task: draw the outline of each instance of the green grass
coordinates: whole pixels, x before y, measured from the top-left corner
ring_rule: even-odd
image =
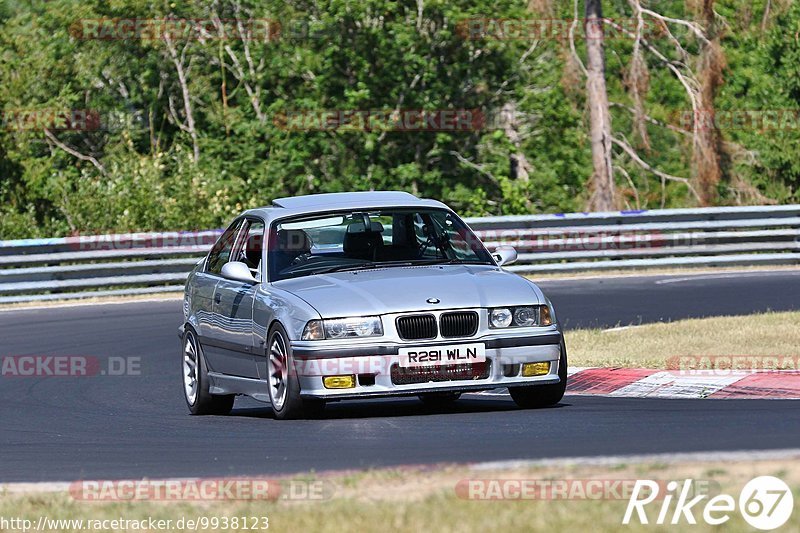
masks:
[[[23,517],[36,522],[41,514],[51,518],[144,520],[150,518],[176,521],[180,518],[254,516],[269,517],[270,531],[359,532],[412,531],[436,531],[460,533],[495,531],[621,531],[675,531],[675,526],[621,526],[627,500],[525,500],[479,501],[466,499],[455,491],[456,483],[464,479],[613,480],[651,479],[661,481],[692,479],[706,480],[711,479],[720,485],[722,491],[736,497],[748,480],[759,475],[780,475],[792,488],[796,499],[800,499],[800,467],[795,459],[739,463],[703,462],[676,464],[620,464],[603,467],[590,465],[533,467],[498,470],[479,470],[463,467],[380,470],[319,477],[332,487],[329,499],[322,501],[270,501],[191,503],[142,502],[138,503],[102,503],[77,501],[64,493],[0,494],[0,517]],[[734,512],[724,531],[751,531],[738,513]],[[800,512],[796,512],[783,530],[799,530]],[[691,526],[692,531],[705,532],[715,530],[705,525]],[[658,507],[648,507],[651,520],[655,519]],[[248,531],[242,527],[228,531]]]
[[[781,312],[732,317],[718,317],[641,325],[622,329],[602,330],[597,329],[568,331],[564,334],[572,366],[599,366],[657,368],[667,368],[671,358],[683,356],[785,356],[780,359],[783,363],[800,360],[800,312]]]

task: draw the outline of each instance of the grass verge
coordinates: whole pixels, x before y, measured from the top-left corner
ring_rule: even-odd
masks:
[[[783,356],[797,358],[800,354],[800,312],[776,312],[733,317],[719,317],[683,320],[667,323],[658,323],[604,330],[592,329],[566,331],[565,336],[570,358],[570,366],[593,366],[649,368],[666,368],[670,358],[681,356]]]
[[[53,519],[144,520],[150,518],[176,521],[182,518],[255,516],[268,518],[271,531],[368,532],[401,531],[449,531],[462,533],[492,531],[620,531],[675,531],[675,526],[653,526],[661,505],[660,500],[646,507],[651,525],[621,526],[629,494],[615,495],[614,490],[598,492],[574,490],[586,486],[586,479],[609,484],[620,479],[630,488],[635,479],[650,479],[662,483],[692,479],[712,488],[711,493],[728,493],[736,499],[747,481],[757,476],[770,475],[779,477],[791,487],[795,500],[800,500],[800,461],[788,457],[785,461],[775,459],[743,462],[717,461],[675,463],[621,463],[602,466],[570,464],[493,469],[458,466],[435,468],[408,468],[304,477],[304,481],[321,480],[330,488],[324,501],[270,501],[183,503],[150,502],[106,503],[76,501],[64,493],[0,494],[0,517],[28,519],[36,523],[43,514]],[[534,498],[481,501],[468,498],[465,490],[457,491],[456,486],[465,486],[465,480],[533,480],[553,483],[567,481],[572,488],[553,499]],[[736,510],[725,525],[725,531],[752,531]],[[695,514],[700,525],[681,527],[703,532],[717,530],[702,523],[702,502]],[[800,512],[796,511],[782,530],[797,531],[800,526]],[[248,531],[240,526],[228,531]],[[77,531],[64,526],[61,531]],[[186,530],[173,527],[172,531]]]

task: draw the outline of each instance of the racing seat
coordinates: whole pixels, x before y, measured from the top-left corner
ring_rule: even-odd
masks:
[[[378,249],[377,258],[378,261],[412,261],[419,259],[419,247],[416,241],[416,236],[414,230],[414,224],[413,215],[407,214],[394,215],[393,220],[391,240],[391,245],[385,245]]]
[[[381,234],[384,230],[383,226],[378,222],[371,222],[370,227],[367,229],[364,223],[353,223],[348,226],[343,241],[343,251],[345,256],[349,258],[368,260],[372,261],[376,260],[379,251],[383,245],[383,239]]]
[[[312,246],[312,242],[306,233],[303,230],[296,229],[292,230],[279,230],[277,233],[277,245],[275,250],[270,253],[271,261],[271,268],[273,272],[280,272],[287,268],[296,259],[302,255],[310,253]]]

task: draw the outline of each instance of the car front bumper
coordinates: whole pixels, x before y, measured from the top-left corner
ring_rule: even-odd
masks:
[[[418,394],[432,392],[459,392],[489,390],[506,387],[554,384],[560,382],[559,373],[562,333],[554,328],[549,328],[536,334],[493,336],[453,341],[422,342],[425,348],[463,344],[484,343],[487,367],[466,365],[459,368],[463,371],[453,374],[442,371],[437,367],[430,369],[432,376],[414,376],[414,383],[402,383],[403,379],[398,374],[399,348],[416,345],[412,343],[383,343],[333,346],[313,341],[294,343],[293,350],[294,367],[299,379],[302,396],[329,400]],[[355,387],[342,389],[325,388],[323,381],[324,376],[355,376]],[[531,377],[521,377],[522,363],[550,362],[549,373]]]

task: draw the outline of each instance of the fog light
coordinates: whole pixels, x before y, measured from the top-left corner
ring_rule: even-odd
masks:
[[[327,376],[323,378],[323,383],[325,388],[332,389],[339,389],[354,388],[356,383],[354,375],[342,375],[338,376]]]
[[[522,370],[521,375],[524,377],[532,377],[536,376],[545,375],[550,372],[550,362],[538,362],[536,363],[524,363],[522,366]]]

